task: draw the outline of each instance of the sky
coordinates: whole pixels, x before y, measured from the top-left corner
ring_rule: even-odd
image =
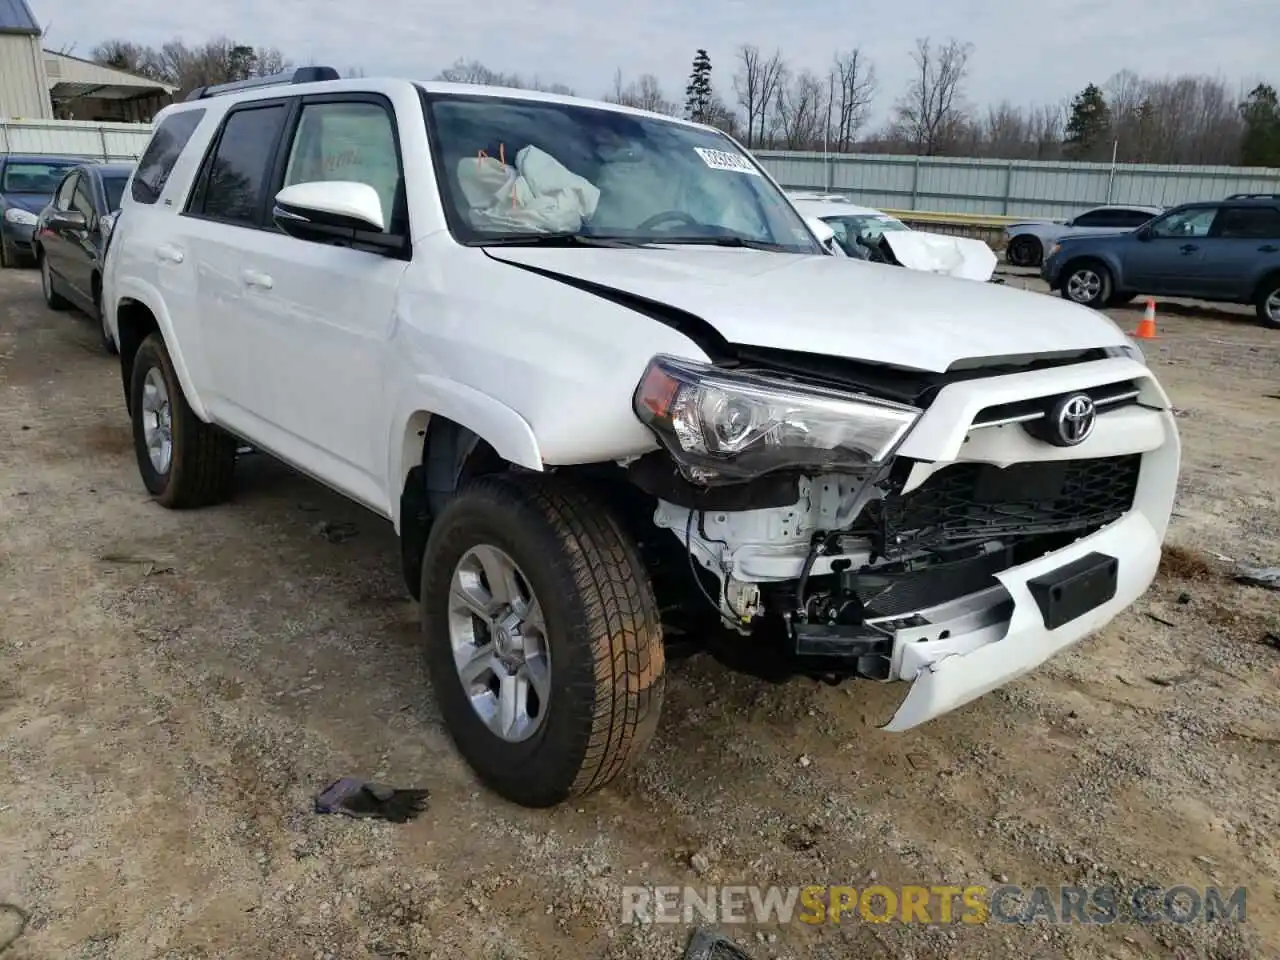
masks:
[[[84,56],[100,41],[114,37],[153,45],[177,37],[193,45],[222,34],[256,46],[277,47],[294,62],[362,68],[367,76],[392,75],[428,80],[459,57],[479,60],[492,69],[567,85],[583,96],[599,97],[609,90],[616,69],[629,79],[647,72],[657,75],[668,98],[681,101],[694,50],[703,46],[711,56],[716,89],[731,103],[737,48],[748,42],[768,53],[778,47],[792,66],[825,74],[835,50],[858,47],[873,60],[880,83],[872,120],[883,121],[912,76],[910,54],[917,37],[954,38],[974,44],[966,98],[980,107],[1006,99],[1017,105],[1059,101],[1126,68],[1144,75],[1206,73],[1249,86],[1262,78],[1280,86],[1280,63],[1273,52],[1280,33],[1280,1],[1260,0],[885,0],[861,3],[813,0],[790,4],[777,0],[648,0],[634,5],[596,0],[457,0],[429,3],[418,0],[115,0],[27,0],[47,33],[46,46]]]

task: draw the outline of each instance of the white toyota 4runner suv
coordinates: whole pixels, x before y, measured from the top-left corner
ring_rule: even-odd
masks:
[[[916,727],[1014,679],[1104,625],[1142,594],[1154,577],[1175,493],[1181,453],[1169,401],[1132,342],[1104,315],[1043,295],[834,257],[764,169],[733,139],[704,126],[617,106],[534,92],[394,80],[340,79],[330,68],[307,68],[289,76],[201,91],[161,111],[114,228],[103,287],[109,333],[118,345],[142,481],[163,506],[189,509],[229,498],[239,446],[263,450],[391,521],[399,535],[407,588],[420,603],[425,664],[455,745],[486,784],[516,803],[544,807],[607,784],[641,752],[659,718],[667,653],[688,642],[761,676],[905,681],[910,687],[886,731]]]

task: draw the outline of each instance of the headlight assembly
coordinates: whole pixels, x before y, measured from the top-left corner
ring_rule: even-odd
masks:
[[[919,409],[872,398],[748,373],[741,373],[660,355],[652,360],[634,396],[635,412],[660,438],[687,479],[704,484],[744,481],[784,467],[814,470],[861,470],[885,461],[921,414]]]

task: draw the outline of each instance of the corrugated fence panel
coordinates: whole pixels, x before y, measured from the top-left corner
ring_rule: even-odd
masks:
[[[761,150],[754,155],[786,188],[846,193],[859,202],[874,206],[927,211],[1065,218],[1102,203],[1170,206],[1196,200],[1219,199],[1234,193],[1280,193],[1280,169],[1154,165],[1117,165],[1113,172],[1110,164],[873,155],[832,155],[825,162],[822,154]]]
[[[150,138],[151,125],[119,123],[98,123],[78,121],[16,120],[0,120],[0,151],[128,162],[138,159]]]

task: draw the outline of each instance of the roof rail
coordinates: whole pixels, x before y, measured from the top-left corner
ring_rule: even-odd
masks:
[[[1240,193],[1230,195],[1224,199],[1229,200],[1266,199],[1273,200],[1280,200],[1280,193]]]
[[[263,87],[279,85],[307,83],[340,79],[340,74],[335,68],[326,66],[309,66],[266,76],[195,88],[185,97],[185,101],[194,101],[232,92]]]

